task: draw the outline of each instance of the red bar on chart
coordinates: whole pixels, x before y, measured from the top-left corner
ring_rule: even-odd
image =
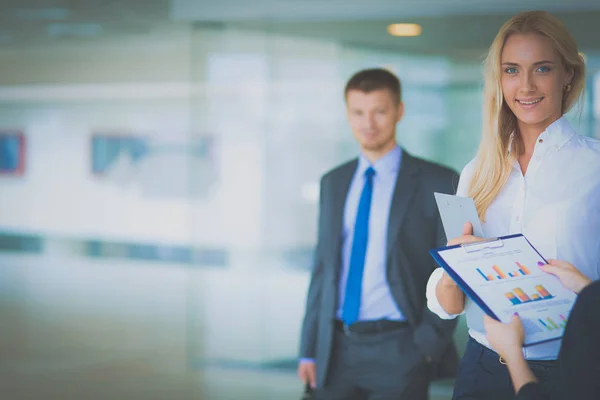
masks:
[[[562,314],[560,315],[559,315],[561,319],[565,322],[569,322],[568,321]]]

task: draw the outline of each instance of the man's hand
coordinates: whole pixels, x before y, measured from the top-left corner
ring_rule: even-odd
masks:
[[[558,260],[548,259],[549,264],[544,265],[540,263],[537,263],[544,272],[557,276],[563,285],[569,289],[577,293],[580,293],[582,289],[592,282],[591,280],[581,273],[578,269],[568,262]]]
[[[316,387],[316,366],[315,362],[311,361],[300,361],[298,368],[298,373],[297,371],[299,377],[304,384],[309,383],[314,390]]]

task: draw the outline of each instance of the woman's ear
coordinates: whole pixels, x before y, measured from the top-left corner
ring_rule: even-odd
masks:
[[[565,87],[573,85],[572,84],[572,83],[574,76],[574,71],[575,70],[571,69],[567,72],[567,75],[566,80],[564,84]]]

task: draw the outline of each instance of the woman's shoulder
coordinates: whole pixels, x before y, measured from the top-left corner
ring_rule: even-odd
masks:
[[[588,151],[596,154],[600,154],[600,139],[593,137],[582,135],[577,133],[576,131],[572,130],[572,135],[571,140],[568,141],[568,146],[578,151]]]
[[[568,150],[567,157],[573,161],[576,168],[583,168],[590,173],[595,174],[600,173],[600,140],[596,138],[575,134],[568,143]]]
[[[476,169],[476,164],[477,160],[478,159],[474,158],[468,162],[462,170],[460,174],[459,184],[457,190],[457,195],[462,196],[467,196],[468,187],[471,181]]]
[[[475,157],[469,161],[463,168],[460,175],[462,179],[463,176],[471,178],[473,174],[474,174],[476,166],[477,161],[477,157]]]

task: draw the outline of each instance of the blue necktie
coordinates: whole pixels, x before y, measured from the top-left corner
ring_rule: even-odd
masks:
[[[350,259],[348,276],[346,284],[344,302],[342,312],[342,320],[346,325],[350,325],[358,319],[361,301],[362,281],[367,247],[369,218],[373,186],[373,177],[375,170],[370,166],[365,172],[365,181],[358,207],[356,218]]]

